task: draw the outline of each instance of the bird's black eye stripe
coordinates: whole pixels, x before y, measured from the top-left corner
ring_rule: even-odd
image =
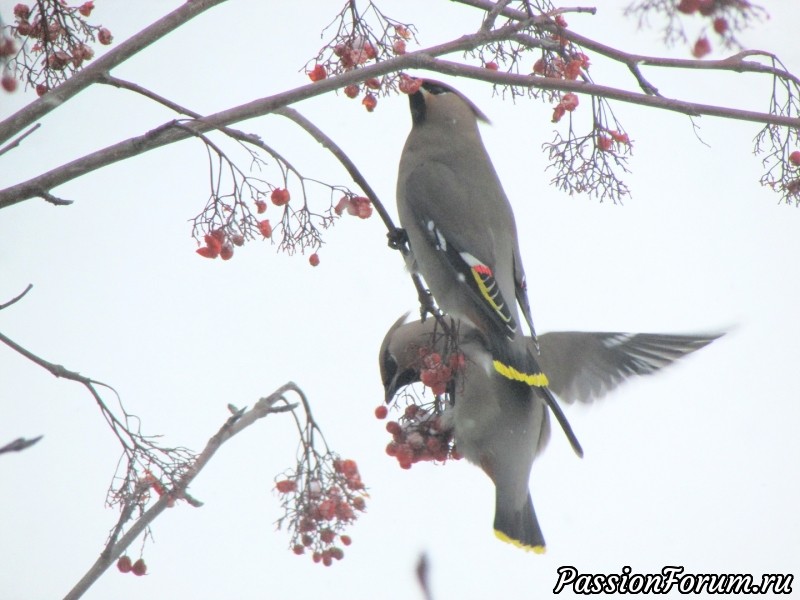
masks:
[[[426,81],[420,86],[433,95],[437,95],[445,93],[450,93],[451,89],[435,82]]]
[[[385,351],[383,358],[383,381],[384,387],[389,385],[397,372],[398,364],[388,351]]]

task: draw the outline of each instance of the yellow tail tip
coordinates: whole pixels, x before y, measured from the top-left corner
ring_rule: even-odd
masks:
[[[503,532],[496,530],[494,532],[497,538],[506,543],[513,545],[526,551],[541,555],[546,553],[546,547],[543,545],[535,545],[535,546],[527,544],[519,540],[512,538]]]
[[[525,373],[518,370],[514,366],[507,365],[498,360],[493,360],[493,365],[496,371],[505,378],[522,382],[530,386],[537,387],[547,387],[549,384],[547,377],[544,373]]]

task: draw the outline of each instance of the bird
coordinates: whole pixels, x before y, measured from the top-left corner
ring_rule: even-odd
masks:
[[[481,331],[492,359],[490,363],[500,376],[542,389],[541,394],[567,436],[576,454],[582,455],[580,444],[556,401],[547,389],[547,379],[536,360],[538,350],[513,211],[481,138],[478,123],[489,120],[468,98],[446,83],[421,78],[418,90],[409,95],[412,126],[401,155],[397,185],[397,204],[399,220],[410,246],[410,269],[422,275],[440,309],[449,315]],[[518,305],[530,331],[530,339],[522,333]]]
[[[455,371],[447,392],[452,406],[444,411],[445,423],[452,427],[456,450],[470,462],[480,467],[495,484],[495,513],[493,527],[498,538],[529,551],[544,553],[546,545],[534,508],[529,488],[530,471],[535,458],[548,443],[550,430],[543,389],[503,377],[493,368],[491,350],[483,332],[462,321],[457,331],[456,350],[464,355],[463,368]],[[679,335],[565,331],[539,335],[540,364],[549,381],[549,390],[568,403],[587,403],[599,399],[631,377],[652,374],[676,360],[709,344],[724,334]],[[445,355],[447,341],[435,319],[406,322],[407,314],[396,321],[388,331],[380,348],[379,361],[386,402],[391,402],[401,389],[420,380],[420,349],[432,349]],[[526,343],[535,345],[529,336]]]

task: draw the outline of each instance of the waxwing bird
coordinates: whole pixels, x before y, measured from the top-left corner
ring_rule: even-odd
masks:
[[[403,150],[398,173],[397,196],[399,219],[408,239],[413,259],[412,268],[423,276],[439,306],[452,317],[468,320],[487,335],[496,355],[510,362],[512,367],[524,372],[530,366],[524,344],[515,346],[504,343],[522,336],[517,307],[518,302],[531,333],[535,337],[513,212],[480,136],[478,121],[489,121],[478,108],[461,94],[446,84],[430,80],[422,80],[419,90],[409,96],[412,119],[412,128]]]
[[[495,484],[495,508],[494,530],[499,539],[538,553],[544,552],[545,541],[537,520],[528,486],[534,455],[544,446],[549,435],[548,413],[542,395],[542,389],[503,377],[492,367],[492,358],[483,333],[462,321],[456,350],[464,355],[463,368],[458,371],[451,384],[450,398],[455,404],[442,415],[445,430],[452,427],[458,453],[481,468]],[[426,348],[444,353],[445,336],[433,333],[437,321],[431,319],[403,324],[405,315],[387,332],[380,354],[380,368],[388,403],[402,387],[420,380],[421,361],[419,349]]]
[[[450,393],[451,409],[444,414],[450,414],[457,450],[469,461],[481,467],[496,485],[496,500],[494,528],[499,538],[529,550],[544,552],[545,542],[536,517],[528,485],[533,459],[549,440],[549,423],[543,395],[547,388],[528,386],[502,376],[493,367],[491,354],[482,332],[462,322],[458,332],[457,348],[464,356],[464,368],[455,373]],[[705,346],[722,335],[675,335],[575,332],[553,332],[540,335],[540,363],[550,382],[550,389],[566,401],[590,402],[600,398],[632,376],[652,374],[685,355]],[[390,402],[401,388],[420,380],[420,348],[432,348],[442,352],[446,337],[436,333],[437,324],[434,319],[404,323],[405,314],[388,331],[381,347],[379,360],[386,401]]]
[[[488,121],[481,111],[458,91],[441,82],[422,80],[419,90],[409,96],[413,126],[403,150],[398,173],[397,196],[399,219],[408,239],[412,257],[411,268],[422,274],[438,305],[450,316],[468,322],[483,333],[493,367],[503,377],[541,388],[543,398],[563,429],[576,453],[582,455],[580,445],[554,398],[546,388],[547,382],[536,359],[535,336],[513,212],[480,136],[477,122]],[[521,331],[517,303],[521,309],[534,341],[533,348]]]

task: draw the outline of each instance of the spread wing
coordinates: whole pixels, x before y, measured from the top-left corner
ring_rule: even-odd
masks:
[[[538,337],[541,351],[538,361],[549,382],[550,389],[568,404],[574,401],[591,402],[600,398],[632,376],[647,375],[654,373],[686,355],[704,347],[725,334],[697,335],[680,335],[585,332],[549,332]]]

